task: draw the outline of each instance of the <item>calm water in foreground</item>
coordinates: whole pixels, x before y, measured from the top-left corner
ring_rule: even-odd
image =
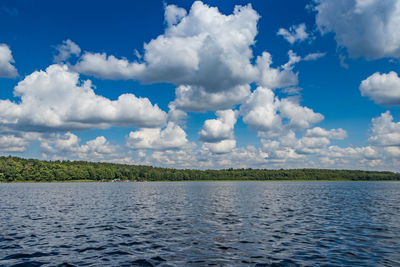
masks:
[[[400,183],[396,182],[173,182],[155,183],[91,183],[39,184],[0,184],[0,265],[5,266],[21,264],[59,266],[105,265],[120,266],[205,266],[209,265],[224,266],[326,266],[400,266]]]

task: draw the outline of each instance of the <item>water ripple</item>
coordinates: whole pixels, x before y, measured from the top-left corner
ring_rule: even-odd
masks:
[[[389,182],[194,182],[178,183],[117,183],[17,184],[0,184],[0,266],[165,266],[369,266],[400,266],[400,183]]]

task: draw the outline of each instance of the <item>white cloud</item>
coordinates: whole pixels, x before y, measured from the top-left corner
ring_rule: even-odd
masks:
[[[286,70],[291,71],[294,67],[294,65],[302,60],[302,58],[296,54],[296,53],[291,50],[288,51],[289,61],[283,65],[282,66],[283,70]]]
[[[327,130],[320,127],[315,127],[311,129],[307,129],[305,136],[310,137],[325,137],[331,139],[335,139],[342,140],[348,137],[347,132],[341,128],[337,129],[335,129]]]
[[[104,53],[95,53],[85,52],[82,56],[78,62],[73,68],[76,71],[88,75],[90,75],[104,79],[114,79],[116,80],[121,79],[123,80],[127,79],[131,79],[139,75],[145,71],[145,65],[136,62],[130,63],[126,58],[119,59],[113,56],[112,55],[108,56]]]
[[[387,153],[391,156],[394,157],[400,157],[400,147],[398,146],[387,146],[389,147],[385,147],[384,150]]]
[[[315,52],[317,53],[311,53],[306,55],[303,59],[305,61],[313,61],[323,57],[327,54],[325,53]]]
[[[389,170],[398,170],[400,153],[399,146],[392,142],[388,142],[382,145],[370,141],[370,145],[357,147],[341,147],[330,144],[332,139],[345,139],[347,135],[343,129],[325,129],[316,127],[302,131],[286,128],[278,135],[260,138],[262,145],[259,149],[252,146],[244,147],[236,147],[236,141],[230,139],[215,143],[205,143],[199,148],[193,144],[178,150],[157,151],[151,154],[143,154],[135,163],[162,166],[171,166],[183,168],[200,168],[204,169],[215,168],[297,168],[323,168]],[[377,127],[375,119],[375,128],[381,129],[379,133],[375,130],[375,134],[383,134],[397,132],[397,124],[393,122],[391,117],[386,116],[386,122],[382,122],[385,127]],[[380,139],[384,140],[388,137],[382,135]]]
[[[317,25],[321,33],[334,32],[338,46],[346,48],[351,57],[364,57],[368,59],[389,58],[400,58],[400,18],[400,1],[394,0],[383,1],[379,0],[343,0],[339,1],[323,0],[315,0],[316,4],[315,10],[317,11],[316,20]]]
[[[230,110],[223,110],[221,111],[217,111],[216,114],[218,118],[214,119],[207,120],[205,121],[202,129],[199,133],[200,137],[200,141],[212,143],[216,143],[225,140],[230,139],[234,139],[234,135],[233,130],[234,130],[234,126],[237,120],[237,112]]]
[[[324,116],[320,113],[316,113],[311,109],[307,107],[303,107],[293,102],[289,99],[282,99],[280,103],[280,108],[281,116],[291,119],[289,125],[296,128],[302,129],[309,128],[313,124],[317,123],[323,120]]]
[[[7,127],[24,130],[52,130],[56,129],[63,130],[101,128],[116,126],[159,127],[165,124],[167,114],[154,105],[146,98],[138,98],[132,94],[123,94],[113,101],[95,94],[90,80],[80,81],[78,74],[70,71],[66,65],[51,65],[44,71],[36,71],[29,75],[14,88],[14,94],[22,99],[19,104],[8,100],[0,100],[0,124]]]
[[[322,148],[330,144],[330,140],[326,137],[302,137],[301,139],[301,143],[304,147],[309,148]]]
[[[259,71],[258,84],[264,87],[271,88],[269,89],[282,88],[297,85],[298,83],[298,77],[297,73],[293,73],[292,68],[293,68],[293,64],[299,62],[300,58],[296,56],[296,54],[289,50],[289,61],[280,68],[271,68],[272,60],[271,55],[267,52],[263,52],[261,56],[257,56],[256,65]]]
[[[166,119],[170,122],[173,122],[177,124],[184,124],[186,119],[187,119],[188,115],[187,113],[181,110],[177,109],[176,108],[173,104],[169,104],[168,118]]]
[[[303,22],[302,24],[296,25],[291,26],[288,31],[287,29],[281,28],[278,30],[277,35],[280,35],[291,44],[295,44],[293,43],[298,42],[304,41],[309,38],[309,35],[306,30],[306,26]]]
[[[165,8],[165,12],[164,17],[165,15],[165,21],[167,22],[168,26],[171,26],[177,24],[182,18],[186,16],[187,13],[185,9],[177,7],[176,5],[167,5]]]
[[[211,110],[220,110],[232,108],[233,105],[239,104],[243,102],[250,93],[250,87],[248,84],[237,86],[231,90],[222,92],[214,92],[210,93],[206,91],[203,87],[193,86],[188,86],[182,85],[176,88],[175,93],[176,99],[169,104],[173,106],[177,109],[180,109],[185,111],[200,112]]]
[[[397,73],[392,71],[387,74],[381,74],[377,72],[370,76],[366,79],[361,82],[360,89],[362,95],[367,96],[375,102],[375,103],[385,105],[400,105],[400,79]]]
[[[217,8],[208,6],[197,0],[192,6],[188,15],[182,9],[175,6],[166,6],[165,16],[168,26],[163,34],[144,45],[144,64],[133,63],[103,54],[96,54],[86,53],[75,68],[80,72],[98,77],[116,79],[125,78],[137,79],[147,83],[152,82],[168,82],[178,85],[186,85],[203,87],[207,92],[218,92],[251,82],[256,74],[251,64],[252,51],[249,47],[254,44],[254,39],[257,33],[257,22],[260,16],[249,6],[236,6],[233,14],[228,16],[221,13]]]
[[[306,156],[300,154],[296,152],[296,149],[299,145],[299,140],[295,137],[295,133],[293,131],[289,131],[287,135],[280,136],[278,141],[269,139],[262,139],[262,151],[266,153],[266,158],[271,162],[278,163],[288,163],[294,160],[298,160]]]
[[[15,62],[10,49],[6,44],[0,44],[0,78],[13,78],[17,76],[18,76],[18,74],[17,70],[14,65],[11,64]]]
[[[251,127],[251,128],[260,132],[267,132],[268,135],[278,134],[285,127],[296,129],[304,129],[308,128],[313,124],[323,121],[324,117],[322,114],[316,113],[310,108],[301,106],[290,98],[287,98],[279,100],[274,94],[272,90],[262,87],[258,87],[249,97],[245,103],[241,105],[240,113],[243,117],[243,121]],[[289,123],[285,125],[282,124],[282,118],[286,118],[289,119]]]
[[[67,60],[71,57],[71,55],[79,56],[81,52],[81,51],[80,47],[69,39],[67,39],[61,44],[56,46],[56,49],[58,53],[54,56],[54,62],[58,62],[57,63],[66,61]]]
[[[325,149],[330,143],[329,137],[312,137],[304,136],[298,140],[294,131],[290,129],[286,134],[282,134],[275,139],[262,139],[263,146],[262,147],[263,151],[268,153],[268,158],[273,159],[289,160],[290,159],[303,158],[307,155],[318,154]]]
[[[380,117],[374,118],[372,120],[372,127],[371,129],[372,133],[368,141],[372,144],[378,146],[400,146],[400,122],[394,122],[391,114],[388,110],[386,113],[382,113]]]
[[[39,139],[42,152],[44,158],[59,159],[65,159],[70,158],[82,160],[97,161],[110,161],[119,157],[118,146],[110,144],[104,136],[99,136],[94,139],[88,141],[84,144],[80,146],[80,139],[74,134],[67,131],[64,135],[56,134],[52,134],[40,137]]]
[[[210,150],[212,153],[223,154],[231,152],[235,147],[236,145],[236,140],[224,140],[214,143],[204,143],[203,145],[203,149]]]
[[[20,152],[24,152],[27,148],[29,144],[29,140],[26,138],[19,136],[8,134],[6,135],[0,135],[0,151],[1,153]]]
[[[277,68],[271,67],[272,62],[271,55],[265,52],[256,59],[256,65],[252,64],[253,56],[252,48],[257,34],[257,24],[259,17],[256,11],[252,9],[251,5],[235,7],[233,14],[227,15],[220,13],[218,9],[196,0],[188,13],[183,9],[173,5],[166,5],[165,10],[165,18],[167,25],[164,33],[144,45],[144,55],[140,58],[141,62],[129,62],[126,58],[119,59],[111,55],[86,52],[74,67],[75,70],[84,74],[107,79],[133,79],[146,83],[167,82],[176,85],[176,99],[171,103],[176,109],[199,112],[210,110],[230,109],[243,102],[250,92],[250,83],[255,82],[269,88],[281,88],[297,85],[298,81],[297,74],[292,71],[293,65],[301,59],[290,50],[289,54],[289,62]]]
[[[321,154],[326,156],[332,160],[337,164],[346,164],[346,166],[350,166],[354,164],[353,168],[360,165],[358,161],[362,161],[366,162],[369,160],[373,160],[378,158],[379,156],[378,152],[374,148],[370,146],[362,147],[344,147],[344,148],[336,146],[331,146],[326,150],[321,153]]]
[[[259,131],[272,131],[281,128],[281,119],[277,112],[279,105],[279,100],[275,97],[273,91],[267,88],[258,87],[249,97],[244,104],[241,105],[240,109],[240,113],[243,117],[243,121],[247,124],[253,129]]]
[[[172,122],[169,122],[165,129],[157,128],[152,129],[148,128],[143,128],[139,130],[134,132],[130,132],[126,140],[127,147],[135,149],[150,149],[159,150],[176,149],[181,148],[188,143],[185,131],[179,126]]]

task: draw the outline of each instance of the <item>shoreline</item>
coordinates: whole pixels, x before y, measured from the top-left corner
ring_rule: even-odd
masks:
[[[232,169],[234,168],[212,170],[163,168],[143,165],[132,165],[109,163],[77,161],[47,161],[14,157],[0,157],[0,182],[26,182],[30,183],[43,182],[60,182],[64,183],[77,182],[135,182],[156,181],[160,182],[179,181],[400,181],[400,173],[387,171],[344,170],[336,169],[309,169],[305,168],[299,169]]]
[[[242,180],[238,179],[236,180],[232,180],[226,179],[228,180],[155,180],[133,181],[124,180],[122,181],[106,181],[84,180],[64,180],[42,181],[12,181],[8,182],[4,181],[0,181],[0,184],[12,184],[33,183],[37,184],[44,183],[133,183],[164,182],[168,183],[175,182],[400,182],[399,180],[362,180],[340,179],[324,179],[320,180],[308,179],[296,179],[274,180]]]

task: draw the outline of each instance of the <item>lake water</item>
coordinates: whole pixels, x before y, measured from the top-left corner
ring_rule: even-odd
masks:
[[[400,266],[400,182],[161,182],[149,183],[100,183],[0,184],[0,266],[25,266],[105,266],[305,266],[350,266]]]

